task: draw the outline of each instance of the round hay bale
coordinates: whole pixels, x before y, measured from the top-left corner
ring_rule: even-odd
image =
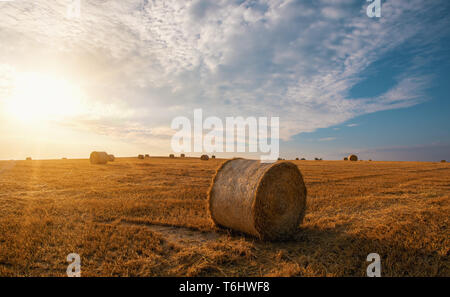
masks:
[[[203,155],[199,158],[202,160],[206,160],[204,161],[209,160],[209,156],[207,155]]]
[[[144,155],[140,155],[142,154],[138,155],[138,159],[144,159]]]
[[[344,157],[343,159],[344,161],[348,161],[348,157]]]
[[[356,155],[352,154],[348,156],[348,160],[353,161],[358,161],[358,157]]]
[[[307,160],[305,158],[301,158],[301,160]]]
[[[441,160],[441,163],[446,163],[446,160]]]
[[[216,159],[216,157],[217,156],[213,155],[212,154],[211,159]]]
[[[108,154],[108,161],[111,162],[115,161],[115,156],[112,154]]]
[[[295,160],[299,160],[298,156]]]
[[[30,157],[26,157],[27,162],[28,161],[31,161],[33,159]]]
[[[185,154],[180,154],[180,156],[181,158],[185,158]]]
[[[146,159],[151,157],[150,156],[149,154],[145,154],[145,157]]]
[[[109,159],[108,154],[105,152],[97,152],[95,151],[90,154],[90,163],[93,164],[107,164],[107,163]]]
[[[265,240],[276,240],[288,238],[295,232],[302,221],[305,214],[307,193],[303,178],[297,166],[290,162],[262,163],[256,160],[234,159],[225,162],[217,171],[213,179],[208,195],[208,206],[211,218],[216,225],[229,228],[249,234]]]
[[[170,154],[169,157],[170,158],[175,158],[174,154]]]

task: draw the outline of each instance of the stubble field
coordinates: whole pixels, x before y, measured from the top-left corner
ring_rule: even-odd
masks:
[[[215,228],[209,220],[206,205],[207,191],[216,169],[224,160],[201,161],[193,158],[153,158],[142,160],[135,158],[117,158],[115,162],[104,165],[91,165],[88,160],[18,161],[0,161],[0,276],[65,276],[67,265],[66,258],[69,253],[78,253],[81,257],[81,276],[366,276],[366,257],[370,252],[381,255],[382,276],[450,276],[449,256],[450,168],[448,163],[390,162],[295,161],[302,173],[308,190],[307,213],[304,222],[291,240],[284,242],[266,242],[234,232]]]

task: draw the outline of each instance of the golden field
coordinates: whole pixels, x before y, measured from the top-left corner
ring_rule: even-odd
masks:
[[[448,163],[392,162],[293,161],[301,170],[308,190],[307,213],[304,222],[289,242],[266,242],[234,232],[215,228],[209,220],[206,205],[207,191],[216,169],[224,160],[214,160],[154,158],[139,160],[135,158],[117,158],[115,162],[104,165],[91,165],[88,160],[16,161],[0,161],[0,276],[66,276],[66,258],[69,253],[81,254],[81,276],[366,276],[366,258],[369,253],[378,253],[381,257],[382,276],[450,276],[449,257],[450,167]]]

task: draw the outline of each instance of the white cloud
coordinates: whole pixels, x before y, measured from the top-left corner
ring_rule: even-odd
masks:
[[[317,140],[320,141],[322,142],[325,141],[332,141],[336,140],[336,137],[328,137],[324,138],[321,138]]]
[[[421,1],[383,1],[383,18],[376,22],[365,15],[365,0],[356,6],[347,0],[342,7],[337,1],[325,1],[312,5],[289,0],[233,1],[144,1],[138,0],[106,1],[82,0],[81,20],[68,20],[65,16],[67,1],[60,0],[51,2],[41,0],[30,2],[21,1],[1,3],[0,16],[0,64],[7,63],[21,71],[30,68],[48,70],[49,66],[40,64],[39,60],[52,61],[59,72],[73,76],[90,95],[91,99],[104,105],[119,106],[128,116],[122,119],[112,112],[94,120],[79,119],[79,123],[86,124],[100,133],[120,133],[137,137],[155,137],[161,134],[175,116],[190,115],[194,108],[202,107],[206,116],[280,116],[281,136],[286,140],[296,134],[339,124],[366,113],[410,106],[425,100],[424,91],[430,78],[412,67],[399,77],[396,86],[379,96],[372,98],[349,98],[349,89],[363,79],[362,71],[393,49],[419,38],[423,48],[431,44],[445,24],[428,25],[422,15],[430,16],[439,3],[428,4]]]
[[[333,19],[338,19],[347,16],[347,14],[341,9],[336,8],[332,7],[325,7],[323,8],[322,8],[321,12],[325,17]]]

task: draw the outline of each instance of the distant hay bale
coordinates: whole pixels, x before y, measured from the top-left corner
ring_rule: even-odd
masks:
[[[217,156],[213,155],[212,154],[211,159],[216,159],[216,157]]]
[[[62,160],[67,160],[67,158],[65,157],[63,157]]]
[[[441,163],[446,163],[446,160],[441,160]]]
[[[181,158],[185,158],[185,154],[181,154],[180,156]]]
[[[298,156],[295,160],[299,160]]]
[[[95,151],[90,154],[90,163],[93,164],[107,164],[107,163],[109,159],[108,154],[105,152],[97,152]]]
[[[306,197],[307,193],[303,178],[297,166],[290,162],[262,163],[256,160],[235,159],[224,162],[217,172],[213,179],[208,195],[208,206],[211,218],[216,225],[229,228],[249,234],[265,240],[275,240],[288,238],[295,232],[303,220],[306,208]]]
[[[209,160],[209,156],[207,155],[203,155],[199,158],[202,160]]]
[[[343,159],[344,161],[348,161],[348,157],[344,157]]]
[[[112,154],[108,154],[108,161],[111,162],[115,161],[115,156]]]
[[[27,162],[28,161],[31,161],[33,159],[30,157],[26,157]]]
[[[280,161],[283,159],[280,157],[277,159]]]
[[[358,157],[356,155],[352,154],[348,156],[348,160],[353,161],[358,161]]]
[[[150,155],[149,154],[145,154],[145,158],[150,158]]]
[[[305,158],[301,158],[301,160],[307,160]]]
[[[175,158],[174,154],[170,154],[169,157],[170,158]]]
[[[371,159],[367,160],[370,162],[373,160]]]
[[[144,155],[140,154],[139,156],[138,154],[138,159],[144,159]]]

